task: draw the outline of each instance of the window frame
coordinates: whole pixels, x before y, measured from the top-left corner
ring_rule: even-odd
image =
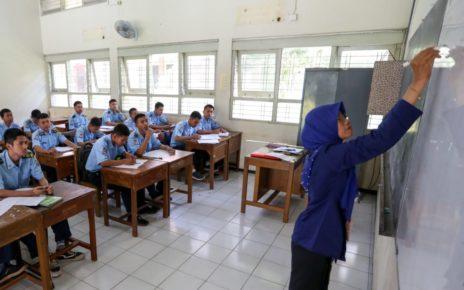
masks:
[[[108,1],[106,0],[82,0],[82,5],[80,6],[75,7],[71,8],[65,8],[65,0],[60,0],[60,7],[58,8],[48,10],[44,11],[43,8],[43,4],[44,0],[41,0],[40,3],[41,16],[55,13],[65,11],[82,8],[88,6],[94,5],[97,4],[105,3]]]

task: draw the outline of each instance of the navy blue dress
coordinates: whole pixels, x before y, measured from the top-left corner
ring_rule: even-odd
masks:
[[[398,142],[411,126],[420,116],[422,112],[404,100],[400,100],[386,116],[378,129],[373,131],[369,134],[344,143],[322,146],[314,161],[309,192],[309,202],[307,207],[301,214],[297,220],[292,238],[293,243],[315,253],[337,260],[345,260],[346,242],[345,225],[346,220],[340,207],[339,202],[347,183],[349,169],[356,165],[367,161],[385,152]]]

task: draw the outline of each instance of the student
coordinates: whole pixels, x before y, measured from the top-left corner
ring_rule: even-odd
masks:
[[[126,151],[124,146],[127,142],[130,131],[124,124],[117,124],[112,133],[104,136],[95,142],[90,153],[85,167],[87,171],[87,175],[90,182],[101,188],[101,181],[100,172],[101,168],[126,164],[134,164],[136,159],[135,156]],[[127,212],[129,213],[128,220],[130,223],[132,218],[131,209],[131,189],[110,185],[108,187],[120,191]],[[145,203],[144,193],[144,189],[137,191],[137,202],[139,206]],[[142,226],[148,225],[148,221],[146,220],[137,213],[137,223]],[[154,213],[158,209],[147,207],[138,213]],[[121,159],[116,159],[120,157],[126,157]]]
[[[197,134],[197,129],[201,118],[201,114],[197,111],[193,111],[190,116],[188,120],[182,121],[177,124],[174,129],[171,140],[171,147],[175,149],[183,150],[185,149],[185,145],[184,141],[189,140],[196,140],[200,139],[200,135]],[[195,151],[194,160],[195,172],[193,172],[192,177],[196,180],[204,180],[205,176],[199,172],[201,166],[204,162],[206,158],[206,154],[202,151]]]
[[[120,112],[118,108],[118,104],[117,100],[113,99],[112,98],[109,102],[109,109],[104,112],[102,119],[102,123],[105,125],[110,126],[114,126],[125,121],[126,117]]]
[[[52,154],[56,153],[55,147],[61,144],[64,144],[73,148],[77,148],[77,145],[76,145],[70,141],[63,135],[54,128],[51,128],[51,123],[48,114],[42,113],[39,117],[39,129],[34,132],[32,136],[32,146],[34,151],[39,153],[46,154]],[[53,182],[57,180],[55,168],[50,167],[46,166],[42,166],[42,170],[46,172],[47,177],[50,182]]]
[[[74,109],[74,114],[70,116],[68,123],[69,129],[71,131],[77,130],[78,128],[82,126],[86,126],[88,124],[88,120],[86,116],[83,113],[83,105],[81,101],[75,101],[73,105]]]
[[[203,116],[200,122],[198,130],[198,134],[216,134],[226,132],[214,119],[214,106],[210,104],[206,104],[203,111]]]
[[[4,123],[0,124],[0,144],[3,144],[4,142],[3,136],[5,131],[10,128],[20,128],[20,126],[15,123],[14,122],[13,115],[10,109],[5,108],[0,111],[0,117],[2,118],[3,122]]]
[[[29,136],[31,136],[35,131],[39,129],[38,122],[39,122],[39,118],[41,114],[41,111],[37,109],[34,109],[31,113],[30,119],[26,120],[23,125],[23,129],[25,133]]]
[[[104,135],[103,133],[99,132],[99,130],[101,126],[101,120],[97,117],[93,117],[87,126],[82,126],[77,129],[75,134],[74,141],[74,142],[80,146],[84,145],[86,143],[93,143],[98,139]]]
[[[164,114],[163,113],[164,108],[164,104],[160,102],[156,102],[154,111],[150,112],[147,115],[149,127],[153,129],[158,131],[159,130],[168,130],[171,126],[170,122],[168,121],[168,117]]]
[[[32,152],[28,150],[28,145],[29,141],[24,132],[16,128],[6,130],[4,135],[7,149],[0,154],[0,198],[8,197],[29,196],[35,196],[53,193],[53,189],[44,176],[39,165]],[[15,258],[14,243],[0,249],[0,281],[7,277],[15,277],[14,273],[23,269],[22,265],[18,263],[20,259],[16,259],[16,263],[11,263]],[[67,219],[52,226],[57,246],[57,250],[64,248],[70,241],[72,235]],[[21,239],[26,245],[32,258],[34,263],[38,261],[35,235],[31,234]],[[76,261],[84,259],[84,254],[79,252],[70,251],[58,257],[58,260],[67,261]],[[56,277],[61,274],[61,270],[60,266],[56,261],[52,261],[51,266],[51,271],[52,277]],[[21,191],[16,191],[17,189],[29,187],[31,177],[35,179],[39,185],[29,190]]]
[[[137,156],[141,157],[145,153],[151,151],[160,149],[168,152],[171,154],[175,154],[175,150],[168,146],[161,144],[159,140],[155,136],[154,131],[148,126],[148,122],[147,118],[145,114],[138,114],[134,117],[137,128],[130,135],[128,139],[128,146],[129,152]],[[159,196],[163,193],[163,182],[158,182],[156,186],[146,187],[152,199],[154,199]]]
[[[129,118],[124,121],[124,124],[130,129],[128,130],[134,131],[136,128],[135,121],[135,117],[138,113],[137,109],[135,108],[131,108],[129,111]]]
[[[355,165],[362,163],[386,151],[398,142],[414,122],[418,119],[422,112],[414,106],[430,77],[434,60],[438,57],[438,52],[431,47],[419,53],[411,62],[413,73],[413,80],[403,97],[385,117],[380,126],[369,134],[347,141],[352,135],[351,122],[347,119],[343,103],[321,106],[308,113],[302,133],[302,139],[304,147],[312,152],[306,160],[302,174],[302,185],[308,193],[308,206],[300,215],[296,222],[292,238],[292,269],[289,290],[308,289],[328,289],[332,260],[345,260],[346,242],[349,238],[351,223],[351,216],[354,200],[358,193],[355,169]]]

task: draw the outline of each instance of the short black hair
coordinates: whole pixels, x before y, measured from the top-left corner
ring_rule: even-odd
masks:
[[[197,111],[193,111],[190,115],[190,118],[193,119],[200,119],[202,118],[201,114]]]
[[[76,107],[78,105],[82,105],[82,102],[80,101],[75,101],[73,105],[73,107]]]
[[[135,124],[137,124],[138,120],[141,118],[146,117],[146,115],[141,113],[140,113],[136,115],[134,119]]]
[[[157,109],[161,107],[164,107],[164,104],[161,102],[156,102],[155,105],[155,109]]]
[[[11,113],[11,110],[7,108],[5,108],[1,110],[0,112],[0,116],[3,120],[4,115],[7,113]]]
[[[40,115],[41,115],[41,111],[37,109],[34,109],[31,113],[31,118],[38,119],[39,119]]]
[[[102,123],[102,120],[101,119],[97,117],[93,117],[93,119],[92,117],[89,124],[96,127],[100,127]]]
[[[204,107],[204,111],[205,110],[209,108],[213,109],[214,111],[215,107],[214,106],[210,104],[206,104]]]
[[[20,136],[24,136],[27,137],[24,131],[21,130],[17,128],[9,128],[11,129],[7,129],[4,133],[4,139],[5,143],[10,144],[12,145],[15,140]]]
[[[120,136],[128,136],[130,135],[130,131],[128,127],[126,125],[122,124],[118,124],[114,127],[113,132],[114,134]]]
[[[46,113],[41,113],[39,117],[38,116],[39,121],[41,119],[45,119],[49,118],[49,115]]]
[[[129,114],[130,114],[134,111],[138,111],[137,110],[136,108],[132,108],[129,110]]]
[[[109,104],[114,103],[112,102],[117,102],[117,100],[115,99],[110,99]]]

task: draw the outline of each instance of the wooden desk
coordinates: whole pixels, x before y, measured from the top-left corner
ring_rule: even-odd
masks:
[[[51,184],[54,190],[54,195],[62,197],[62,201],[50,208],[46,207],[40,207],[36,210],[42,214],[43,226],[46,234],[46,229],[52,225],[72,217],[83,211],[87,211],[89,226],[89,243],[76,239],[72,238],[71,244],[67,245],[64,249],[52,254],[50,258],[53,259],[78,246],[88,249],[91,253],[92,262],[97,260],[97,251],[95,225],[94,202],[95,189],[63,181],[58,181]],[[48,247],[48,239],[47,241],[47,249]]]
[[[99,130],[102,133],[106,135],[107,134],[109,134],[113,132],[114,128],[114,126],[101,126]]]
[[[220,144],[201,144],[196,141],[190,140],[185,141],[186,149],[187,151],[200,150],[207,152],[209,156],[209,162],[210,166],[209,171],[209,181],[210,189],[214,189],[214,164],[221,160],[224,160],[224,165],[223,176],[224,180],[228,180],[229,161],[228,150],[229,145],[228,141],[230,137],[220,138]]]
[[[63,124],[67,124],[68,122],[68,118],[64,117],[54,117],[50,118],[50,120],[55,126],[58,125]]]
[[[230,132],[229,138],[228,141],[229,145],[228,146],[228,150],[229,160],[231,160],[229,157],[235,153],[235,158],[234,162],[235,170],[238,171],[239,169],[241,146],[242,132]],[[229,164],[230,166],[230,161]]]
[[[45,154],[36,152],[36,157],[40,164],[46,166],[50,167],[55,168],[58,181],[66,177],[73,175],[77,184],[79,181],[77,162],[77,155],[76,150],[72,151],[52,154]]]
[[[283,222],[287,224],[289,217],[289,213],[292,194],[297,194],[303,197],[304,192],[300,184],[302,170],[306,153],[303,153],[299,155],[291,157],[292,161],[274,160],[246,156],[244,166],[242,191],[241,212],[245,214],[246,205],[254,206],[281,212],[283,213]],[[256,166],[253,200],[247,200],[247,196],[248,174],[249,166]],[[279,192],[285,192],[285,202],[284,207],[281,207],[269,204],[278,196]],[[259,200],[270,190],[275,190],[263,201]],[[260,152],[270,152],[273,150],[266,148],[260,148]]]
[[[16,284],[22,279],[26,278],[37,284],[41,285],[43,289],[52,289],[52,285],[49,268],[48,247],[48,238],[42,225],[42,216],[36,210],[22,206],[13,206],[10,210],[0,217],[0,243],[0,247],[5,246],[31,233],[36,233],[36,243],[38,252],[40,269],[40,275],[41,279],[39,279],[34,275],[26,271],[1,285],[0,289],[6,289]]]
[[[163,151],[162,159],[158,160],[169,163],[169,171],[168,175],[170,176],[177,173],[183,168],[185,172],[185,177],[187,186],[187,190],[179,189],[175,189],[176,192],[184,193],[187,194],[188,203],[192,203],[192,182],[193,160],[193,152],[184,151],[180,150],[174,150],[176,151],[174,155],[169,155],[168,151],[160,150],[158,151]],[[169,189],[170,187],[170,178],[168,183]],[[168,206],[170,212],[170,203]],[[168,199],[169,204],[171,199]],[[170,195],[170,189],[169,193]]]
[[[132,235],[136,238],[138,234],[137,225],[137,220],[136,216],[138,211],[137,202],[137,191],[155,183],[156,182],[164,182],[163,193],[163,217],[167,218],[169,215],[169,165],[165,162],[154,160],[149,160],[136,169],[126,169],[114,167],[105,167],[101,169],[103,200],[104,222],[107,227],[109,224],[109,219],[132,226]],[[108,210],[108,184],[120,186],[131,190],[131,211],[133,215],[130,223],[123,219],[129,215],[127,214],[118,217],[110,216]]]

